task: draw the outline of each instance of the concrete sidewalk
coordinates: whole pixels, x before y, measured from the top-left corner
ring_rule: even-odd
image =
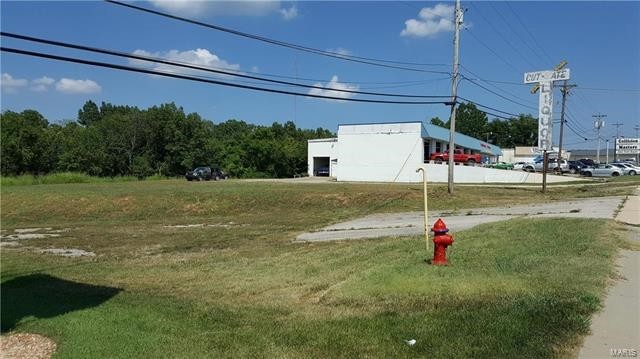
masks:
[[[504,207],[461,209],[455,211],[435,212],[429,212],[430,226],[434,223],[437,218],[442,218],[452,232],[468,229],[480,224],[505,220],[518,217],[558,217],[581,218],[613,218],[624,197],[600,197],[538,204],[520,205]],[[392,236],[402,236],[419,235],[424,233],[424,212],[406,212],[404,213],[388,213],[376,214],[328,226],[316,231],[300,234],[295,241],[304,242],[358,239]]]
[[[636,226],[640,225],[640,186],[635,190],[634,195],[629,196],[625,202],[623,208],[619,212],[615,219],[620,222]]]
[[[618,272],[620,276],[613,287],[609,289],[604,302],[604,309],[592,317],[591,333],[585,340],[579,354],[580,358],[640,357],[640,251],[622,250],[617,261]],[[640,186],[625,202],[615,219],[620,222],[640,227]],[[640,228],[630,226],[628,234],[630,240],[640,242]]]

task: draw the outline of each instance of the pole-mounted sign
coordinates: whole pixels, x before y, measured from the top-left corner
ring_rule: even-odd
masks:
[[[552,131],[553,81],[568,80],[570,77],[570,69],[557,69],[557,70],[530,72],[524,74],[524,83],[538,83],[540,91],[539,99],[538,149],[545,151],[552,150]]]

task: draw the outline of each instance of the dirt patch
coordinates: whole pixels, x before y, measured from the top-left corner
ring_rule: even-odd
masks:
[[[95,253],[78,249],[73,248],[69,249],[59,248],[52,248],[50,249],[44,249],[39,252],[44,253],[49,253],[67,257],[72,257],[91,256],[91,257],[95,256]]]
[[[227,228],[231,228],[237,226],[245,226],[245,224],[238,224],[233,222],[229,222],[227,223],[205,224],[194,224],[172,225],[165,225],[164,228],[201,228],[208,227]]]
[[[52,340],[39,334],[19,333],[0,337],[0,358],[5,359],[46,359],[51,358],[56,349],[56,343]]]

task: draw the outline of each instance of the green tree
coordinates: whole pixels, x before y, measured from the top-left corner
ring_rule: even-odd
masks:
[[[47,134],[48,122],[39,112],[32,110],[26,110],[20,113],[9,111],[4,112],[0,116],[0,135],[2,159],[0,168],[3,175],[13,175],[27,173],[36,174],[34,175],[46,173],[51,167],[49,163],[50,159],[47,155],[52,155],[52,152],[47,153],[52,142],[52,137]]]
[[[446,123],[443,121],[438,117],[434,117],[430,120],[430,124],[435,125],[441,127],[449,128],[449,121],[446,122]]]
[[[486,114],[478,109],[473,103],[461,103],[456,109],[456,132],[464,134],[479,139],[485,139],[489,132],[488,127],[488,119]]]

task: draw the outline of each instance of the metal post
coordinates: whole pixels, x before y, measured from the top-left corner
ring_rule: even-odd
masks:
[[[457,92],[458,82],[459,50],[459,34],[460,26],[463,22],[463,12],[460,6],[460,0],[456,0],[454,19],[455,23],[454,39],[453,43],[454,51],[453,57],[452,88],[451,110],[450,117],[450,126],[448,167],[448,193],[453,195],[454,169],[454,155],[455,145],[454,138],[456,114]]]
[[[608,116],[600,114],[599,114],[597,115],[593,115],[592,117],[596,118],[596,121],[594,122],[594,126],[597,130],[597,140],[598,138],[597,147],[597,155],[596,155],[598,163],[600,163],[600,140],[601,142],[600,130],[604,125],[604,121],[601,119]]]
[[[543,170],[542,175],[543,173],[542,188],[542,193],[546,193],[546,184],[547,176],[548,158],[548,154],[547,150],[544,150],[543,155]]]
[[[416,172],[422,172],[423,180],[423,184],[424,206],[424,230],[426,246],[427,254],[428,259],[430,254],[429,251],[429,233],[428,210],[428,206],[427,185],[427,181],[426,170],[421,167],[416,170]]]
[[[606,139],[606,164],[608,164],[609,160],[609,139]]]

